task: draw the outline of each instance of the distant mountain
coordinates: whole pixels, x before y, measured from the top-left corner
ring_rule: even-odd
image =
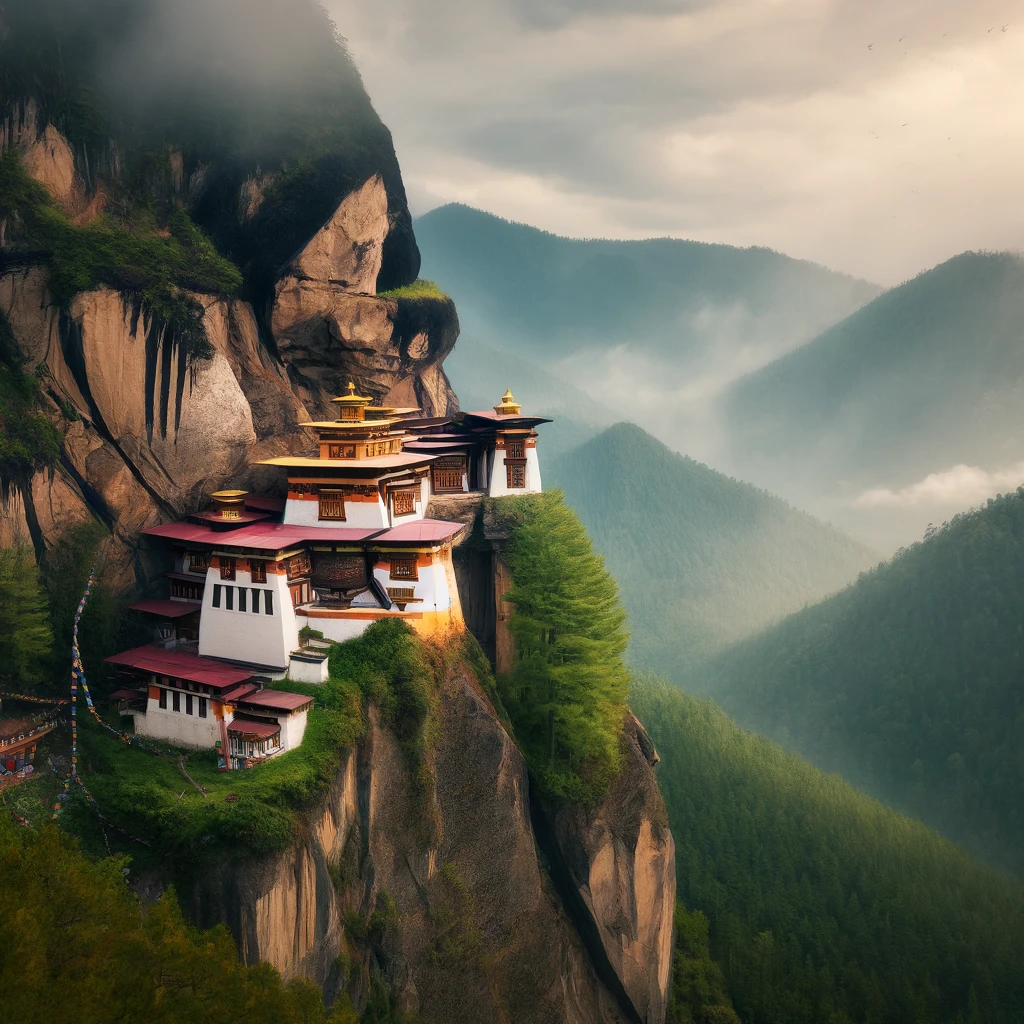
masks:
[[[697,661],[841,587],[877,561],[877,555],[856,540],[766,492],[723,475],[672,451],[634,424],[620,423],[547,465],[545,487],[561,487],[619,582],[630,618],[632,662],[677,677]]]
[[[710,924],[710,953],[723,969],[727,990],[743,1024],[847,1024],[852,1023],[1017,1024],[1024,1019],[1024,962],[1019,954],[1024,928],[1024,888],[984,866],[918,822],[900,816],[763,739],[742,731],[714,706],[656,680],[639,679],[631,695],[630,705],[647,728],[661,758],[658,776],[676,846],[678,896],[688,909],[704,912]]]
[[[875,285],[761,248],[745,249],[667,238],[632,241],[564,238],[454,203],[431,211],[414,222],[424,276],[435,280],[456,300],[465,337],[532,361],[610,408],[612,420],[627,417],[691,452],[699,438],[693,433],[709,398],[730,381],[801,345],[876,296],[881,290]]]
[[[762,731],[829,771],[838,771],[869,793],[917,816],[992,863],[1024,873],[1024,489],[969,512],[858,580],[856,585],[735,646],[680,679],[684,688],[711,695],[742,725]]]
[[[1024,459],[1024,259],[1008,253],[964,253],[886,293],[802,347],[732,385],[722,401],[721,418],[729,444],[721,463],[749,478],[781,488],[796,500],[807,501],[808,494],[831,499],[836,506],[857,501],[869,513],[898,515],[902,506],[919,507],[912,536],[919,535],[932,509],[937,521],[987,494],[963,493],[956,474],[925,485],[925,493],[899,494],[930,475],[961,464],[999,474]],[[877,497],[862,492],[881,488],[893,493]],[[842,521],[859,522],[851,512]]]

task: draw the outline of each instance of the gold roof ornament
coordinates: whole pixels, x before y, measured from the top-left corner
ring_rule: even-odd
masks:
[[[237,519],[245,509],[245,500],[249,492],[245,490],[231,489],[226,489],[210,493],[214,503],[214,509],[223,519]]]
[[[354,382],[350,381],[348,385],[348,394],[334,398],[331,402],[342,405],[342,419],[349,420],[363,420],[365,409],[373,403],[373,398],[369,396],[362,396],[357,394]]]
[[[521,405],[516,403],[510,389],[507,389],[503,396],[500,404],[493,407],[496,413],[500,416],[516,416],[521,414]]]

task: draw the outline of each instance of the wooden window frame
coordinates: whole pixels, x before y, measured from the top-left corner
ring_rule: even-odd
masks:
[[[353,442],[348,444],[342,443],[330,442],[328,445],[328,459],[356,459],[356,446]]]
[[[508,490],[517,490],[526,488],[526,464],[525,460],[510,460],[506,459],[506,482]],[[521,474],[521,483],[515,483],[515,477]]]
[[[417,556],[391,555],[389,559],[390,563],[389,579],[419,581]]]
[[[260,560],[250,560],[250,574],[252,583],[267,583],[267,578],[266,561]]]
[[[235,580],[236,576],[236,558],[223,556],[220,559],[220,576],[221,580]]]
[[[506,439],[506,457],[509,459],[526,459],[525,451],[526,445],[525,440],[519,439]]]
[[[209,568],[210,564],[210,556],[208,552],[194,552],[189,554],[189,571],[197,574],[201,573],[205,575]]]
[[[465,458],[458,458],[451,457],[435,461],[431,468],[432,478],[432,486],[435,493],[447,493],[464,491],[463,477],[467,472],[467,462]]]
[[[320,489],[318,493],[318,519],[322,521],[346,521],[346,514],[344,492],[339,489]]]
[[[414,514],[416,510],[416,504],[418,496],[417,492],[409,489],[397,490],[392,492],[392,504],[393,514],[397,516],[404,515]]]

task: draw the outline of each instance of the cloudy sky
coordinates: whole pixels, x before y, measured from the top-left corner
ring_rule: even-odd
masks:
[[[890,285],[967,248],[1024,248],[1024,213],[1020,169],[1024,162],[1024,7],[1016,0],[632,0],[328,0],[329,9],[346,36],[377,108],[392,131],[415,214],[454,199],[564,234],[617,237],[676,236],[743,245],[765,245]]]

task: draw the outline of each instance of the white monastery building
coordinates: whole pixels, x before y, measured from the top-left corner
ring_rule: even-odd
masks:
[[[418,410],[380,407],[350,384],[347,394],[336,399],[339,418],[302,424],[317,437],[312,451],[262,461],[286,474],[285,498],[258,497],[236,489],[215,492],[209,509],[143,532],[170,545],[174,562],[168,574],[169,598],[139,601],[133,608],[155,619],[159,642],[107,659],[142,689],[123,688],[113,695],[134,718],[136,733],[183,746],[220,748],[226,768],[243,767],[299,745],[312,698],[261,687],[255,677],[319,683],[326,679],[329,642],[357,637],[373,620],[395,616],[423,634],[463,625],[451,547],[464,524],[425,518],[428,503],[433,495],[498,496],[542,491],[535,428],[549,420],[524,416],[509,390],[491,412],[466,412],[455,418],[423,418]],[[326,641],[302,644],[300,631],[307,626]]]

